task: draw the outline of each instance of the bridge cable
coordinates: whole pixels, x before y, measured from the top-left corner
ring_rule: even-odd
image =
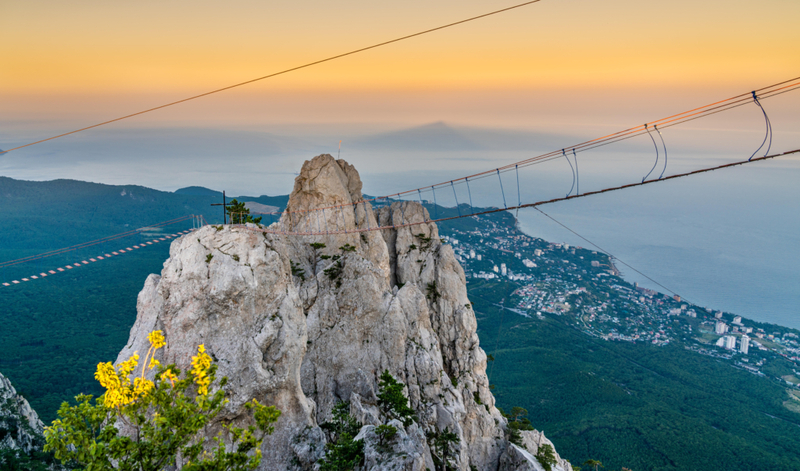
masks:
[[[573,178],[572,186],[567,194],[567,198],[571,194],[573,189],[574,189],[576,181],[576,177],[575,170],[570,160],[566,154],[564,149],[562,149],[562,154],[567,161],[570,166],[572,172]]]
[[[578,195],[580,194],[579,187],[579,175],[578,162],[576,152],[574,147],[572,150],[575,161],[576,184],[576,194]]]
[[[760,103],[758,99],[757,95],[754,90],[752,93],[753,100],[755,103],[761,110],[764,116],[766,125],[766,132],[764,140],[760,146],[756,150],[750,158],[751,158],[764,146],[769,136],[769,145],[765,154],[766,156],[771,148],[772,138],[772,132],[771,123],[763,107]]]
[[[654,125],[654,129],[657,131],[660,138],[661,139],[665,157],[664,162],[664,167],[659,177],[659,181],[662,178],[666,170],[668,161],[667,160],[668,158],[666,146],[661,132],[658,128],[657,125]]]
[[[508,209],[507,202],[506,204],[506,199],[504,193],[504,191],[499,169],[497,169],[497,173],[498,179],[500,183],[501,193],[502,193],[504,205],[506,209]]]
[[[648,135],[651,139],[654,145],[654,146],[656,153],[656,159],[653,166],[646,176],[642,179],[643,183],[647,178],[653,171],[656,167],[658,162],[659,156],[659,152],[655,141],[650,131],[649,130],[648,125],[646,122],[644,125],[644,129],[646,130]]]
[[[453,190],[455,201],[456,203],[456,207],[458,211],[459,217],[461,217],[461,213],[459,204],[455,188],[452,180],[451,182],[451,186]]]
[[[565,225],[540,209],[539,207],[534,207],[534,209],[554,222],[575,235],[593,246],[600,251],[608,255],[612,258],[618,261],[624,265],[670,293],[677,296],[677,293],[643,273],[599,246]]]

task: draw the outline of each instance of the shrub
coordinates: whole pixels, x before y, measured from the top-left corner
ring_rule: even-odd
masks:
[[[52,451],[57,458],[69,466],[92,470],[126,469],[157,470],[176,465],[177,455],[181,456],[184,470],[239,470],[256,469],[261,459],[260,447],[263,436],[271,433],[280,413],[276,408],[261,405],[254,399],[245,405],[253,414],[256,425],[244,429],[223,424],[223,433],[209,441],[201,433],[221,411],[227,402],[222,388],[226,383],[226,377],[215,384],[217,368],[201,344],[196,356],[192,357],[192,368],[184,377],[175,365],[162,366],[154,357],[157,350],[165,345],[163,334],[158,330],[147,335],[151,345],[143,362],[141,375],[130,378],[140,361],[137,353],[115,368],[110,362],[98,364],[95,377],[107,391],[93,402],[91,395],[78,395],[74,407],[64,402],[58,412],[59,418],[45,429],[46,451]],[[117,426],[122,422],[133,431],[133,437],[120,434]],[[145,377],[147,371],[156,369],[154,380]]]

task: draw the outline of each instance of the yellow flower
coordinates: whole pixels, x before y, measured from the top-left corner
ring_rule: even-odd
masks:
[[[134,352],[133,356],[132,356],[127,360],[119,364],[118,369],[120,375],[125,377],[131,374],[138,364],[139,356],[137,352]]]
[[[162,331],[158,330],[148,333],[148,339],[153,349],[157,349],[161,348],[165,346],[165,339]]]
[[[198,355],[192,357],[192,368],[191,373],[194,377],[194,381],[198,386],[198,394],[203,396],[208,395],[208,387],[210,386],[211,380],[208,376],[208,372],[210,368],[212,360],[210,356],[205,353],[205,348],[203,344],[198,346]]]
[[[152,369],[160,365],[160,362],[156,359],[152,358],[149,365],[149,369]]]
[[[161,377],[162,381],[167,380],[169,380],[174,387],[174,385],[175,381],[179,379],[178,378],[171,369],[169,369],[162,373],[160,377]]]
[[[113,366],[109,361],[105,363],[98,363],[95,377],[101,385],[108,390],[117,389],[121,387],[121,382]]]
[[[134,398],[138,398],[147,395],[154,387],[154,383],[149,380],[141,378],[135,378],[134,381],[133,394]]]

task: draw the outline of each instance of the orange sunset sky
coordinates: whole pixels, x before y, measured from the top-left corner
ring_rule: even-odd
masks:
[[[267,122],[356,120],[422,121],[446,118],[476,123],[482,120],[510,124],[538,105],[543,115],[592,113],[597,108],[633,109],[645,103],[678,103],[691,107],[800,75],[800,3],[796,0],[674,0],[666,3],[625,0],[543,0],[537,4],[252,85],[205,100],[145,118],[141,123],[256,120]],[[336,1],[170,1],[29,0],[0,2],[0,112],[4,121],[33,123],[56,119],[82,125],[259,76],[313,60],[514,4],[503,1],[408,0],[403,2]],[[677,109],[665,107],[654,110],[654,118]]]

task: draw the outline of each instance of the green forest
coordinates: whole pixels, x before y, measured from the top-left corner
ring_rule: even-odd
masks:
[[[579,465],[589,458],[600,460],[607,469],[658,470],[735,470],[800,469],[800,415],[783,407],[787,390],[772,382],[685,349],[678,343],[662,347],[622,342],[609,342],[586,335],[555,316],[527,318],[492,305],[511,294],[503,284],[494,282],[472,282],[467,286],[478,319],[480,344],[494,359],[487,368],[498,405],[506,411],[517,405],[528,410],[531,423],[553,440],[560,455]]]
[[[777,384],[684,349],[678,341],[664,347],[599,340],[576,330],[559,317],[527,318],[493,305],[509,297],[514,285],[472,280],[467,286],[478,320],[480,344],[494,359],[487,368],[498,405],[508,411],[515,406],[526,408],[533,426],[545,432],[561,455],[577,465],[590,458],[600,460],[606,469],[657,470],[733,470],[800,469],[800,415],[783,407],[787,392]],[[167,241],[97,263],[11,287],[0,287],[0,368],[48,424],[54,417],[59,404],[79,394],[101,392],[92,375],[98,362],[114,360],[126,341],[136,316],[136,297],[149,273],[159,273],[170,248]],[[0,204],[0,261],[75,244],[187,214],[206,214],[209,222],[221,222],[221,210],[208,206],[219,201],[218,195],[166,193],[139,187],[122,187],[67,181],[32,183],[0,178],[0,194],[11,195]],[[33,263],[0,269],[3,282],[153,238],[139,235]],[[262,203],[283,207],[286,196],[253,198]],[[497,224],[515,224],[512,214],[500,213],[491,216]],[[474,228],[475,219],[460,219],[442,226]],[[168,233],[192,227],[188,222],[164,229]],[[439,216],[455,213],[454,209],[437,208]]]

